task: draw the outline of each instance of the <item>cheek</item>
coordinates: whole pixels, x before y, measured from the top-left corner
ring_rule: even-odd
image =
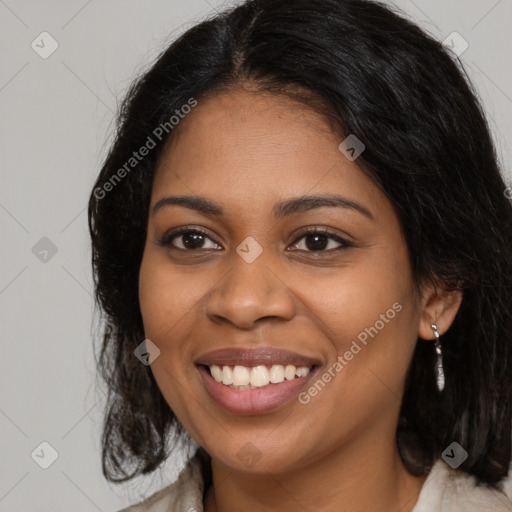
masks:
[[[151,370],[165,399],[175,414],[186,422],[188,416],[186,403],[187,397],[190,393],[186,386],[191,377],[188,373],[191,369],[190,364],[189,343],[187,343],[188,324],[193,314],[193,310],[199,301],[201,290],[194,286],[193,280],[188,279],[185,272],[173,270],[166,262],[161,260],[158,255],[145,253],[139,273],[139,299],[144,328],[145,337],[153,342],[160,349],[160,354],[151,365]]]
[[[329,341],[332,358],[328,369],[335,377],[325,376],[333,393],[328,400],[325,393],[325,407],[334,400],[350,407],[352,411],[359,410],[364,414],[382,408],[383,403],[398,402],[402,392],[407,370],[417,340],[418,302],[413,286],[406,252],[397,251],[377,261],[370,259],[363,264],[350,266],[324,280],[307,280],[303,282],[302,293],[307,293],[309,308],[313,311],[317,325],[321,327]],[[332,411],[335,415],[344,413]],[[318,388],[323,389],[320,383]]]
[[[183,266],[172,265],[166,256],[154,251],[148,250],[144,255],[139,274],[139,299],[145,336],[158,346],[160,354],[151,367],[157,379],[172,379],[182,383],[196,377],[194,374],[195,368],[191,363],[198,343],[198,327],[204,318],[204,306],[206,298],[216,283],[222,277],[219,273],[208,269],[202,272]],[[173,386],[161,385],[161,390],[171,390]]]
[[[151,365],[151,370],[168,404],[178,414],[182,413],[183,408],[182,397],[187,393],[184,385],[190,377],[186,372],[190,370],[190,366],[184,363],[191,356],[187,353],[188,348],[186,330],[186,324],[197,299],[194,294],[194,287],[187,284],[184,276],[170,270],[168,265],[158,261],[158,257],[150,255],[145,255],[142,262],[139,277],[139,299],[145,337],[153,342],[161,352]]]
[[[189,315],[200,300],[203,289],[186,271],[177,270],[157,256],[150,255],[144,256],[141,266],[139,277],[139,301],[146,336],[151,339],[152,335],[160,344],[170,338],[177,338],[169,334]]]

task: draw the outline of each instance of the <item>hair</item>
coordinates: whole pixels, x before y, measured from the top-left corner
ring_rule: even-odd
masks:
[[[451,328],[441,336],[446,388],[441,392],[436,388],[434,343],[418,339],[407,375],[396,438],[401,457],[411,474],[426,474],[445,448],[456,440],[469,454],[459,469],[476,476],[478,482],[494,486],[507,475],[511,455],[512,373],[512,206],[483,108],[462,64],[448,49],[396,10],[372,0],[248,0],[194,26],[172,43],[129,89],[118,115],[116,136],[90,196],[88,210],[96,304],[102,313],[102,344],[96,362],[109,391],[102,433],[102,470],[108,481],[121,482],[153,471],[168,458],[170,433],[180,440],[186,432],[166,402],[148,366],[142,365],[132,352],[145,338],[138,296],[138,277],[145,242],[152,182],[163,147],[174,133],[168,119],[187,104],[250,83],[254,90],[286,96],[311,106],[310,97],[317,98],[326,119],[335,122],[341,134],[355,134],[367,147],[355,162],[384,192],[395,209],[407,243],[415,283],[431,281],[464,293],[462,302]],[[153,147],[144,158],[135,159],[132,153],[151,141]]]

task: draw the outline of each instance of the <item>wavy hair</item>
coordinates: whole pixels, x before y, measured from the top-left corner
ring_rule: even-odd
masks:
[[[444,46],[394,9],[372,0],[248,0],[192,27],[163,51],[151,68],[136,80],[128,92],[118,115],[116,136],[91,193],[88,208],[96,304],[102,313],[101,349],[97,353],[98,369],[109,390],[102,435],[103,473],[110,482],[122,482],[153,471],[173,452],[167,445],[172,431],[179,438],[186,434],[162,395],[149,367],[141,364],[132,351],[145,339],[138,297],[138,277],[145,241],[153,177],[162,149],[174,132],[168,120],[193,98],[199,103],[206,96],[248,83],[260,90],[292,97],[320,110],[344,135],[355,134],[367,147],[356,163],[371,176],[393,205],[405,234],[415,281],[434,280],[463,293],[463,301],[451,328],[441,337],[446,381],[444,391],[439,392],[435,383],[433,343],[418,339],[407,376],[396,439],[404,463],[412,474],[426,474],[443,450],[455,440],[469,453],[460,469],[476,476],[479,482],[495,485],[507,475],[511,454],[512,378],[512,206],[480,100],[461,64]],[[150,136],[154,147],[144,157],[133,161],[135,151],[148,144]]]

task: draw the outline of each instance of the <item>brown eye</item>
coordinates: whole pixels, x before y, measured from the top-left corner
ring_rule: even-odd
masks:
[[[213,249],[220,247],[216,242],[203,231],[196,229],[183,229],[176,232],[172,232],[164,236],[158,243],[163,246],[170,246],[171,249],[184,250]],[[207,247],[204,245],[209,241],[213,246]]]
[[[294,242],[293,246],[302,251],[311,252],[331,252],[350,247],[354,246],[346,240],[337,235],[326,230],[312,230],[302,234],[299,239]],[[297,247],[301,245],[298,241],[303,240],[302,248]]]

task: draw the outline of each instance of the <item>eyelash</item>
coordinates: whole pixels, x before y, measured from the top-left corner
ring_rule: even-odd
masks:
[[[345,239],[325,228],[316,228],[301,232],[291,245],[295,245],[302,239],[309,235],[324,235],[342,245],[334,249],[313,251],[311,250],[299,250],[299,252],[320,253],[332,254],[334,252],[353,247],[355,246]],[[187,234],[199,234],[209,239],[216,244],[221,245],[216,241],[205,231],[201,229],[193,227],[184,227],[166,234],[161,238],[157,240],[157,243],[162,246],[168,247],[172,250],[187,252],[194,252],[204,250],[200,248],[196,249],[183,249],[172,245],[172,241],[180,236]]]

